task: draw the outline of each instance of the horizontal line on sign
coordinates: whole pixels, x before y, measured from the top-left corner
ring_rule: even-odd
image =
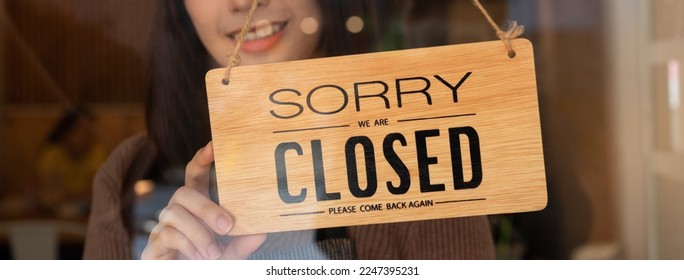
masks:
[[[403,122],[418,121],[435,119],[452,118],[470,116],[474,116],[477,114],[475,113],[471,113],[469,114],[463,114],[451,115],[441,116],[429,117],[419,118],[409,119],[399,120],[396,122]]]
[[[297,132],[304,131],[319,130],[337,128],[350,127],[350,125],[339,125],[337,126],[331,126],[321,127],[305,128],[299,129],[285,130],[273,131],[274,134],[282,133]]]
[[[456,200],[449,201],[445,201],[435,202],[435,204],[439,204],[454,203],[466,202],[479,201],[486,200],[486,198],[476,198],[472,199]]]
[[[322,214],[325,212],[323,211],[317,211],[313,212],[309,212],[295,213],[282,214],[279,216],[292,216],[309,215]]]

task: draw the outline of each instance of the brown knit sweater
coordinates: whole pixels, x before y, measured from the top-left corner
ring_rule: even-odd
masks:
[[[489,225],[486,217],[474,217],[348,227],[348,235],[355,245],[356,255],[359,259],[494,259],[494,250]],[[87,235],[84,255],[84,259],[128,259],[133,258],[129,225],[130,209],[134,199],[132,187],[135,182],[143,177],[155,159],[147,137],[143,134],[128,139],[115,150],[98,173],[94,181],[93,200]]]

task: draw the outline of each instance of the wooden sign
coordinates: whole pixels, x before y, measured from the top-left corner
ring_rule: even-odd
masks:
[[[517,56],[511,59],[500,41],[307,60],[233,68],[229,85],[222,84],[224,69],[211,70],[206,76],[220,204],[231,212],[236,220],[233,235],[456,217],[541,210],[546,206],[547,196],[532,44],[528,40],[518,39],[512,43]]]

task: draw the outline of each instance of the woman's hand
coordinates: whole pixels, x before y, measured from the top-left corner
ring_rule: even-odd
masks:
[[[229,212],[209,199],[210,167],[214,159],[212,142],[199,150],[186,167],[185,185],[177,190],[172,197],[168,205],[161,211],[158,224],[153,228],[146,247],[142,253],[142,259],[175,259],[183,257],[189,259],[244,259],[248,257],[262,245],[266,238],[266,234],[250,235],[234,237],[229,244],[225,245],[218,241],[217,237],[224,236],[231,230],[234,222]]]

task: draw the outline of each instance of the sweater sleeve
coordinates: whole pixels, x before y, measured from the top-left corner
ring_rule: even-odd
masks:
[[[93,188],[92,206],[88,226],[84,251],[84,259],[128,259],[132,258],[131,240],[122,215],[124,207],[122,198],[124,181],[131,165],[146,142],[145,134],[141,134],[128,139],[117,147],[99,170],[94,179]]]
[[[434,259],[445,259],[449,260],[462,259],[495,259],[494,246],[488,220],[485,216],[434,220],[360,226],[350,228],[350,234],[355,243],[357,254],[360,259],[415,259],[419,260]]]

